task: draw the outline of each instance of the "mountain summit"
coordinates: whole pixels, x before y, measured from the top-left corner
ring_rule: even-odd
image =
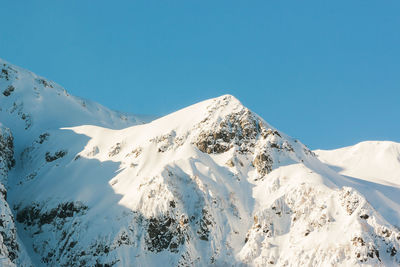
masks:
[[[378,183],[375,176],[366,181],[340,172],[341,163],[335,162],[322,151],[311,152],[305,145],[276,129],[240,103],[234,96],[226,95],[201,102],[152,121],[142,117],[114,112],[98,104],[69,95],[60,85],[1,60],[0,90],[0,171],[1,181],[0,262],[7,266],[252,266],[277,266],[384,265],[391,266],[400,264],[400,208],[400,187]],[[362,154],[371,153],[367,148]]]

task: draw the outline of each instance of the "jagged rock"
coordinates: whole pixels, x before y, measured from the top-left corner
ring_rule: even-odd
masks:
[[[254,146],[254,141],[261,130],[260,121],[247,109],[243,109],[241,112],[230,114],[223,118],[221,122],[213,124],[210,128],[212,129],[200,133],[195,143],[199,150],[207,154],[215,153],[219,154],[227,151],[234,146],[238,146],[240,152],[247,152],[250,148]]]
[[[22,250],[18,240],[14,218],[7,202],[7,191],[5,185],[8,179],[7,180],[8,171],[15,165],[14,154],[14,150],[13,137],[10,130],[4,127],[0,124],[0,197],[0,264],[4,264],[4,266],[14,266],[14,264],[21,266],[26,266],[30,263],[29,259],[21,260],[21,255],[25,254],[26,252]]]
[[[6,165],[7,169],[11,169],[15,164],[14,155],[14,139],[9,129],[2,127],[0,123],[0,157],[1,161],[5,162],[5,167]]]
[[[67,154],[67,151],[65,150],[58,150],[60,151],[56,151],[53,155],[49,152],[46,152],[45,157],[45,159],[47,162],[51,162],[63,157]]]
[[[265,176],[267,174],[272,171],[272,167],[273,161],[271,157],[268,152],[269,151],[263,151],[263,152],[256,155],[254,159],[253,164],[256,168],[261,177]]]
[[[67,202],[58,205],[57,207],[45,212],[42,211],[43,204],[35,203],[33,205],[25,207],[21,209],[17,209],[17,221],[26,225],[31,226],[35,225],[40,228],[45,224],[49,224],[53,223],[57,219],[63,219],[75,216],[77,214],[83,213],[89,208],[83,204],[79,202]]]
[[[172,252],[177,253],[179,246],[183,245],[185,241],[185,227],[181,223],[177,222],[174,218],[166,216],[162,216],[157,218],[155,217],[148,219],[147,234],[146,241],[147,249],[154,252],[160,252],[167,249]]]

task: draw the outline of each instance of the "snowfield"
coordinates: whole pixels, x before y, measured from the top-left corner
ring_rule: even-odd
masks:
[[[334,150],[319,150],[315,151],[318,155],[321,161],[332,166],[335,170],[341,174],[368,181],[394,187],[400,187],[400,144],[398,143],[386,141],[366,141],[353,146]]]
[[[303,144],[279,131],[244,106],[233,96],[227,95],[204,101],[155,120],[112,111],[98,104],[69,95],[62,87],[30,72],[0,60],[0,179],[0,216],[0,265],[9,266],[399,266],[400,260],[400,144],[389,142],[369,142],[331,151],[311,151]]]

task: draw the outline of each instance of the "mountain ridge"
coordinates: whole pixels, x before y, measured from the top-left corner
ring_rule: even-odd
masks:
[[[7,190],[7,198],[0,202],[11,207],[9,214],[15,219],[15,228],[22,247],[26,247],[17,258],[9,258],[8,264],[26,264],[23,266],[156,266],[162,264],[170,266],[234,266],[363,265],[367,266],[400,264],[400,233],[397,226],[400,220],[398,188],[370,183],[340,174],[332,165],[320,161],[320,151],[311,151],[305,145],[274,128],[232,96],[226,95],[195,104],[153,121],[148,121],[136,116],[125,117],[95,103],[83,104],[82,100],[69,96],[62,87],[15,66],[1,62],[3,75],[0,79],[0,118],[13,136],[13,156],[15,164],[2,180]]]
[[[354,145],[338,149],[328,151],[322,150],[317,150],[315,151],[324,162],[335,166],[340,169],[339,172],[345,175],[352,176],[357,178],[366,179],[370,181],[378,181],[382,184],[400,186],[399,176],[400,170],[400,143],[389,141],[365,141]],[[386,168],[382,168],[383,164]],[[366,152],[370,153],[368,156]]]

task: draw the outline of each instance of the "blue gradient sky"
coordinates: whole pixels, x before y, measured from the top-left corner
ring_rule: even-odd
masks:
[[[58,1],[1,1],[0,57],[55,81],[65,87],[72,94],[96,101],[111,108],[132,113],[163,115],[201,100],[229,93],[236,97],[274,126],[313,148],[332,148],[349,145],[365,140],[400,140],[400,1],[345,0],[327,1],[221,1]]]

